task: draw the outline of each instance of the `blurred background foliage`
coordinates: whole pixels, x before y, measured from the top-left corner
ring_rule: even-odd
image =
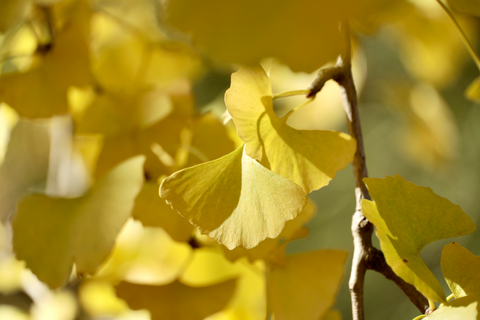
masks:
[[[270,261],[284,260],[282,243],[265,243],[257,252],[228,251],[198,233],[158,197],[158,187],[163,178],[180,169],[224,156],[242,143],[225,111],[224,94],[230,85],[230,75],[240,67],[236,63],[261,59],[275,93],[308,88],[322,64],[333,64],[340,40],[324,30],[336,30],[335,19],[343,17],[334,8],[320,35],[322,43],[333,43],[327,51],[317,48],[315,32],[281,34],[260,50],[242,43],[244,32],[264,33],[269,23],[281,23],[268,28],[281,28],[282,21],[256,20],[247,30],[235,29],[231,38],[226,27],[222,46],[210,39],[195,39],[200,45],[200,50],[168,22],[187,30],[192,13],[209,31],[231,21],[248,24],[248,16],[230,18],[205,5],[203,14],[172,1],[174,9],[166,11],[166,0],[4,0],[0,5],[0,289],[0,319],[204,319],[265,319],[267,282],[264,275]],[[381,5],[373,18],[361,10],[351,17],[353,24],[353,71],[359,97],[369,176],[376,177],[399,174],[418,185],[427,186],[459,206],[477,222],[480,218],[480,109],[477,101],[466,99],[464,92],[480,73],[464,47],[457,31],[440,6],[433,0],[358,1],[359,6]],[[136,155],[146,155],[143,170],[145,182],[132,205],[131,216],[119,232],[112,250],[94,274],[73,274],[60,288],[52,289],[37,279],[24,262],[16,259],[11,238],[24,236],[11,225],[17,206],[32,193],[42,193],[54,199],[60,197],[70,199],[84,195],[118,164]],[[345,169],[326,187],[309,195],[312,201],[302,219],[285,235],[287,256],[323,249],[353,250],[349,224],[354,210],[354,185],[351,167]],[[292,115],[287,123],[297,129],[347,130],[338,85],[329,81],[314,101]],[[419,313],[395,285],[374,272],[368,272],[365,293],[367,319],[411,319]],[[323,314],[322,319],[351,318],[346,272],[333,311]],[[480,18],[453,11],[479,53]],[[422,258],[441,280],[440,253],[445,241],[440,241],[422,250]],[[295,12],[278,12],[291,25],[298,19],[308,20],[306,27],[317,24],[316,11],[297,7]],[[280,116],[306,101],[301,96],[274,101],[275,110]],[[479,256],[480,236],[478,232],[457,241]],[[156,285],[155,294],[127,282]],[[230,46],[244,46],[244,52],[230,53]],[[327,258],[310,256],[313,267]],[[316,49],[324,53],[316,60],[310,56]],[[220,60],[210,53],[221,47]],[[26,234],[26,241],[43,241]],[[177,312],[186,308],[194,311],[182,315]],[[280,48],[289,49],[277,55],[271,53]],[[49,218],[31,223],[50,224]],[[307,19],[297,11],[310,12]],[[49,257],[48,247],[42,256]]]

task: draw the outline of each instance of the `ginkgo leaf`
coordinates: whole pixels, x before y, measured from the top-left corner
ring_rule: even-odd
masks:
[[[144,285],[122,282],[115,288],[118,297],[125,300],[130,307],[135,310],[146,309],[150,311],[152,320],[201,320],[223,309],[227,304],[231,298],[234,292],[237,280],[233,279],[217,284],[204,287],[192,287],[185,285],[178,281],[162,286]]]
[[[385,6],[385,1],[373,0],[344,0],[338,1],[320,0],[316,1],[302,0],[293,2],[268,0],[261,1],[247,0],[233,0],[229,1],[215,0],[208,0],[200,2],[194,2],[186,0],[174,0],[169,2],[167,10],[167,23],[191,36],[193,43],[224,62],[232,62],[245,65],[259,62],[262,58],[273,57],[281,59],[295,71],[313,72],[317,68],[334,59],[342,50],[342,38],[338,27],[341,21],[349,17],[363,20],[376,14],[380,8]],[[298,50],[302,51],[302,58],[298,60]],[[314,29],[315,35],[311,36]]]
[[[287,179],[267,169],[246,154],[242,146],[233,152],[219,159],[179,171],[164,180],[161,185],[160,194],[171,206],[198,228],[201,233],[209,236],[230,249],[240,246],[251,249],[264,239],[277,237],[283,229],[285,222],[294,218],[301,212],[307,201],[307,196],[300,187]]]
[[[39,184],[44,184],[47,178],[50,152],[50,137],[48,127],[44,124],[19,121],[12,131],[5,158],[0,167],[0,220],[4,222],[8,219],[15,209],[16,202],[21,195],[28,191],[29,188]]]
[[[473,81],[467,89],[465,94],[467,98],[473,101],[480,102],[480,76]]]
[[[191,236],[194,227],[184,218],[175,211],[162,199],[158,195],[158,191],[159,187],[156,183],[146,182],[135,201],[135,206],[132,213],[132,217],[137,220],[141,221],[144,226],[163,228],[175,241],[187,241]]]
[[[343,251],[327,250],[298,254],[287,257],[287,263],[285,268],[276,268],[272,271],[270,284],[267,291],[276,320],[317,320],[322,318],[334,304],[344,275],[344,266],[348,253]]]
[[[140,222],[129,219],[116,238],[115,245],[108,257],[96,273],[92,279],[117,283],[121,280],[138,283],[161,285],[167,284],[173,282],[179,275],[183,274],[185,267],[190,264],[193,249],[187,243],[174,241],[165,230],[158,228],[143,227]]]
[[[77,0],[75,6],[74,12],[63,28],[55,33],[51,49],[44,53],[39,64],[24,72],[3,75],[0,79],[0,100],[5,102],[18,112],[21,116],[29,118],[48,117],[68,112],[67,91],[70,86],[87,86],[90,82],[89,51],[85,31],[90,21],[91,10],[85,0]],[[28,94],[25,94],[25,88],[28,88]]]
[[[433,320],[450,320],[454,319],[469,320],[478,320],[480,315],[479,310],[479,301],[474,298],[476,297],[465,297],[458,299],[456,299],[448,303],[443,304],[430,315],[424,319]]]
[[[232,75],[232,84],[225,97],[228,110],[237,128],[238,135],[246,143],[246,153],[253,158],[270,165],[271,170],[289,179],[302,187],[307,194],[328,184],[331,179],[352,160],[356,149],[356,141],[344,132],[326,131],[297,130],[286,125],[286,118],[280,119],[274,113],[269,78],[261,66],[257,65],[252,67],[244,67]]]
[[[472,15],[479,16],[480,18],[480,3],[476,0],[447,0],[449,4],[457,10],[463,13],[471,14]]]
[[[264,319],[266,310],[266,296],[265,291],[266,287],[265,268],[263,261],[258,261],[253,264],[243,261],[239,261],[232,263],[226,259],[218,246],[216,247],[204,247],[194,250],[191,261],[181,276],[180,281],[185,284],[197,287],[210,285],[224,281],[227,279],[237,278],[236,289],[234,295],[226,307],[220,312],[211,317],[214,320],[245,319]]]
[[[140,190],[143,182],[143,176],[142,165],[145,157],[136,157],[120,164],[99,181],[82,197],[72,199],[52,198],[45,195],[33,195],[24,199],[20,204],[13,223],[14,236],[13,241],[13,247],[18,259],[25,260],[27,265],[38,278],[53,288],[60,286],[67,278],[74,262],[78,273],[94,273],[96,269],[106,258],[113,246],[117,234],[130,215],[133,208],[135,198]]]
[[[315,213],[316,208],[313,202],[309,200],[299,215],[294,219],[286,222],[284,228],[278,237],[274,239],[266,239],[258,244],[257,246],[251,249],[246,249],[241,247],[237,247],[232,250],[229,250],[223,247],[225,256],[230,260],[233,261],[245,256],[252,262],[259,259],[268,259],[273,252],[272,251],[283,243],[288,241],[295,240],[308,235],[308,230],[302,226],[312,219]],[[302,232],[299,236],[299,231],[306,229],[306,233]]]
[[[362,209],[364,214],[375,226],[387,263],[397,275],[407,282],[413,285],[426,297],[436,302],[445,302],[446,297],[440,284],[433,274],[420,257],[421,250],[428,244],[437,240],[460,236],[472,233],[475,229],[475,224],[469,216],[465,214],[459,206],[453,204],[448,200],[435,194],[429,187],[416,186],[397,175],[393,177],[388,176],[384,179],[370,178],[364,179],[373,201],[362,200]]]
[[[480,257],[476,256],[467,249],[461,246],[460,244],[454,242],[445,246],[442,252],[441,266],[446,281],[456,299],[466,296],[475,296],[480,300],[480,275],[478,271],[480,268]]]
[[[215,159],[219,158],[231,152],[235,149],[234,142],[228,137],[227,130],[223,124],[211,113],[206,113],[196,120],[193,127],[191,141],[188,147],[189,151],[188,161],[185,167],[188,167]],[[211,142],[215,140],[215,144]]]

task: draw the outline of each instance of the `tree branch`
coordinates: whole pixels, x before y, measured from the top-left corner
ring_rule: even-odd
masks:
[[[357,103],[357,95],[351,69],[351,54],[349,26],[348,21],[342,23],[341,29],[344,39],[344,52],[339,58],[335,67],[328,68],[320,71],[318,76],[312,84],[308,97],[312,97],[321,90],[325,82],[331,79],[338,83],[342,91],[343,103],[347,119],[349,134],[357,140],[357,148],[353,162],[353,166],[355,182],[356,208],[352,218],[351,227],[354,245],[354,250],[349,286],[351,296],[353,320],[365,320],[363,299],[364,291],[364,280],[367,269],[375,270],[396,283],[423,314],[429,307],[428,300],[411,285],[407,283],[397,276],[386,262],[383,253],[372,245],[371,239],[374,227],[362,213],[361,203],[362,199],[372,200],[362,178],[368,177],[361,127]]]

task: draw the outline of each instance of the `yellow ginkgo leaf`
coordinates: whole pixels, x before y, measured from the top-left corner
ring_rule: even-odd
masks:
[[[159,187],[156,183],[146,182],[135,201],[135,206],[132,213],[132,217],[137,220],[141,221],[144,226],[163,228],[174,240],[187,242],[191,235],[194,227],[184,218],[176,212],[162,199],[158,195],[158,191]]]
[[[122,163],[101,179],[82,197],[72,199],[52,198],[45,195],[33,195],[26,198],[20,203],[13,224],[14,235],[13,240],[13,246],[18,259],[25,260],[27,265],[38,278],[53,288],[61,286],[69,276],[73,263],[76,264],[77,273],[93,273],[106,258],[112,249],[117,234],[129,217],[133,208],[135,198],[140,190],[143,183],[143,176],[142,165],[145,157],[136,157]]]
[[[441,266],[446,281],[456,299],[466,296],[476,296],[478,301],[480,299],[480,275],[478,271],[480,268],[480,257],[476,256],[467,249],[461,246],[460,244],[454,242],[445,246],[442,252]]]
[[[274,268],[270,276],[271,280],[268,289],[269,300],[271,304],[276,320],[314,320],[323,319],[327,314],[330,308],[334,305],[339,288],[344,275],[344,266],[348,253],[343,251],[327,250],[298,254],[287,257],[287,263],[285,268]]]
[[[244,153],[244,148],[240,147],[233,152],[219,159],[179,171],[164,180],[161,185],[160,194],[171,206],[198,228],[201,233],[209,236],[230,249],[240,246],[248,249],[254,247],[264,239],[277,237],[284,227],[286,221],[293,219],[301,212],[307,201],[307,196],[300,187],[287,179],[269,170]]]
[[[223,124],[211,113],[207,113],[195,120],[192,132],[192,136],[190,144],[187,146],[189,154],[188,161],[186,165],[188,167],[215,159],[219,158],[231,152],[235,149],[234,142],[228,137],[227,130]],[[215,140],[215,144],[211,142]]]
[[[25,72],[3,75],[0,79],[0,100],[5,102],[18,112],[21,116],[29,118],[44,118],[59,114],[68,113],[67,91],[70,86],[87,86],[90,82],[90,71],[88,42],[85,36],[85,29],[89,25],[91,10],[85,1],[77,0],[72,15],[62,28],[56,32],[50,49],[45,53],[41,53],[41,62]],[[25,88],[28,88],[28,94],[25,94]]]
[[[224,254],[229,260],[234,261],[244,256],[245,256],[252,262],[259,259],[266,259],[274,253],[275,248],[286,242],[298,239],[308,235],[308,229],[302,226],[312,219],[315,213],[316,208],[313,202],[309,200],[303,209],[303,211],[294,219],[286,222],[283,230],[277,238],[273,239],[266,239],[258,244],[259,245],[251,249],[247,249],[240,247],[238,247],[232,250],[229,250],[224,247]],[[300,230],[307,230],[305,231],[300,232]]]
[[[132,310],[146,309],[150,311],[152,320],[201,320],[221,310],[226,306],[233,294],[235,289],[236,280],[232,279],[218,284],[204,287],[192,287],[185,285],[178,281],[162,286],[144,285],[122,282],[115,288],[118,297],[125,300]]]
[[[479,16],[480,18],[480,2],[476,0],[447,0],[448,3],[457,10],[463,13],[471,14],[472,15]]]
[[[465,94],[467,98],[473,101],[480,102],[480,76],[473,81],[467,89]]]
[[[21,195],[28,191],[29,188],[46,182],[49,164],[50,148],[50,139],[49,130],[46,124],[19,121],[12,131],[5,158],[0,167],[0,221],[6,221],[14,211],[16,202]]]
[[[242,260],[232,263],[226,259],[218,246],[216,247],[203,247],[193,251],[193,256],[190,263],[181,276],[180,281],[185,284],[196,287],[212,285],[226,280],[227,279],[237,278],[237,284],[235,294],[230,301],[226,308],[212,316],[209,320],[225,320],[264,319],[266,310],[266,298],[265,291],[266,287],[265,268],[263,261],[258,261],[252,264]]]
[[[375,226],[387,263],[397,275],[407,282],[415,286],[425,297],[436,302],[445,302],[446,297],[440,284],[433,274],[420,257],[421,250],[428,244],[438,240],[465,235],[471,233],[475,230],[475,224],[469,216],[465,214],[459,206],[453,204],[448,200],[435,194],[430,188],[417,186],[398,175],[394,177],[387,176],[385,179],[371,178],[364,179],[373,201],[363,200],[362,205],[363,213]]]
[[[342,49],[342,37],[339,31],[339,23],[347,18],[355,18],[365,20],[374,15],[381,9],[396,1],[368,0],[343,0],[339,1],[319,0],[280,1],[270,0],[257,1],[253,0],[207,0],[200,2],[184,0],[173,0],[168,3],[167,14],[167,22],[181,31],[190,35],[193,43],[224,62],[232,62],[246,65],[259,62],[262,58],[273,57],[281,59],[295,71],[312,72],[329,61],[334,60]],[[299,49],[302,55],[299,59]],[[311,34],[315,29],[315,36]]]
[[[465,297],[456,299],[448,303],[441,304],[439,308],[435,310],[432,314],[424,319],[433,320],[450,320],[454,319],[469,320],[479,320],[480,310],[480,304],[476,297]]]
[[[356,148],[356,141],[346,133],[331,131],[296,130],[286,125],[286,118],[280,119],[274,113],[269,78],[260,65],[250,67],[244,67],[232,75],[232,84],[225,97],[228,110],[237,128],[238,135],[246,144],[246,153],[253,158],[270,165],[271,170],[289,179],[302,187],[307,194],[326,185],[335,177],[336,172],[344,168],[353,158]]]

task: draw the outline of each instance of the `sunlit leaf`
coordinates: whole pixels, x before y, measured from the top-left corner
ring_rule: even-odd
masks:
[[[460,244],[454,242],[445,246],[442,252],[442,258],[441,263],[443,274],[448,285],[456,299],[466,296],[475,296],[480,300],[480,275],[478,271],[480,268],[480,257],[476,256],[467,249],[461,246]]]
[[[89,52],[85,31],[88,27],[91,12],[85,1],[78,0],[75,5],[74,13],[61,29],[56,32],[51,46],[46,53],[40,52],[40,62],[25,72],[19,73],[7,74],[0,77],[0,99],[8,104],[22,116],[29,118],[47,117],[68,112],[67,91],[70,86],[85,86],[89,84],[91,79],[90,75]],[[25,94],[25,88],[28,88],[28,94]]]
[[[471,14],[472,15],[479,16],[480,18],[480,3],[476,0],[447,0],[449,4],[457,10],[463,13]]]
[[[6,221],[13,212],[16,206],[16,202],[20,196],[28,191],[28,189],[34,186],[44,184],[47,178],[50,152],[50,139],[49,130],[46,124],[19,121],[12,131],[5,158],[0,167],[0,221]]]
[[[188,221],[188,220],[182,217],[167,204],[164,199],[161,199],[158,195],[159,186],[156,183],[146,182],[135,201],[135,206],[132,213],[132,217],[137,220],[141,221],[144,226],[163,228],[175,241],[188,241],[193,231],[193,226]]]
[[[296,130],[288,126],[283,119],[279,119],[273,111],[272,96],[269,79],[264,70],[258,65],[253,67],[244,67],[232,75],[232,84],[226,95],[226,102],[228,110],[236,125],[239,136],[246,144],[246,153],[253,158],[270,165],[271,170],[289,179],[302,187],[308,193],[327,185],[332,178],[352,160],[356,147],[356,141],[346,133],[331,131],[320,131]]]
[[[469,320],[479,320],[479,302],[475,298],[477,297],[462,297],[464,298],[457,299],[445,304],[443,304],[429,316],[425,319],[432,320],[450,320],[454,319]]]
[[[287,257],[287,263],[285,268],[274,268],[271,274],[271,282],[268,288],[268,293],[272,308],[275,315],[275,319],[280,320],[298,319],[299,320],[317,320],[326,315],[330,308],[334,305],[339,288],[344,275],[344,265],[348,254],[343,251],[325,250],[315,252],[298,254]]]
[[[188,146],[189,152],[188,163],[185,165],[188,167],[215,159],[223,156],[231,152],[235,149],[233,141],[228,137],[227,130],[217,118],[212,113],[208,113],[203,115],[195,121],[192,132],[191,144]]]
[[[227,304],[234,292],[236,281],[232,279],[219,284],[203,287],[190,287],[178,281],[172,283],[164,286],[160,286],[142,285],[125,282],[121,282],[116,288],[117,296],[126,301],[133,310],[148,309],[153,320],[202,320],[206,317],[215,313],[223,309]]]
[[[184,270],[191,260],[192,249],[187,243],[174,241],[165,230],[159,228],[143,227],[139,221],[129,220],[122,229],[117,238],[113,249],[108,258],[102,265],[96,273],[94,279],[102,281],[107,281],[111,283],[117,283],[121,280],[139,283],[145,283],[158,285],[162,285],[170,283],[176,279]]]
[[[265,267],[262,261],[257,261],[254,265],[244,261],[239,261],[232,263],[225,259],[219,247],[204,247],[194,250],[191,262],[185,270],[180,279],[185,284],[197,287],[211,285],[217,283],[236,277],[237,281],[236,292],[226,307],[220,312],[207,319],[211,320],[232,320],[255,319],[264,319],[266,310],[266,296],[265,292],[266,288]]]
[[[257,246],[251,249],[247,249],[240,247],[235,248],[231,250],[224,248],[224,254],[229,260],[234,261],[244,256],[245,256],[252,262],[259,259],[268,259],[270,255],[275,254],[273,251],[279,246],[285,242],[297,239],[308,235],[308,230],[302,226],[312,219],[315,213],[316,208],[313,202],[309,200],[299,215],[294,219],[286,222],[284,228],[278,237],[274,239],[266,239],[258,244]]]
[[[458,205],[454,205],[448,200],[435,194],[430,188],[417,186],[397,175],[393,177],[388,176],[384,179],[372,178],[364,179],[373,201],[363,200],[362,205],[363,213],[376,227],[378,237],[387,262],[394,272],[404,280],[413,285],[426,297],[436,302],[445,302],[445,295],[441,285],[419,255],[422,249],[428,244],[437,240],[460,236],[472,233],[475,229],[475,224],[462,210]]]
[[[72,267],[72,262],[76,264],[77,273],[93,273],[106,258],[113,246],[117,234],[130,215],[134,204],[134,200],[141,188],[143,182],[142,165],[144,161],[144,157],[137,157],[122,163],[100,180],[82,197],[73,199],[53,198],[43,195],[33,195],[26,198],[21,202],[13,224],[14,235],[13,246],[18,258],[26,261],[27,265],[38,278],[53,288],[60,286],[67,278]]]
[[[201,233],[213,238],[230,249],[240,246],[251,249],[264,239],[277,237],[283,229],[285,222],[294,218],[300,213],[307,201],[306,195],[300,187],[287,179],[267,169],[244,153],[242,146],[235,151],[219,159],[179,171],[163,181],[160,190],[160,196],[165,199],[170,205],[199,229]]]

